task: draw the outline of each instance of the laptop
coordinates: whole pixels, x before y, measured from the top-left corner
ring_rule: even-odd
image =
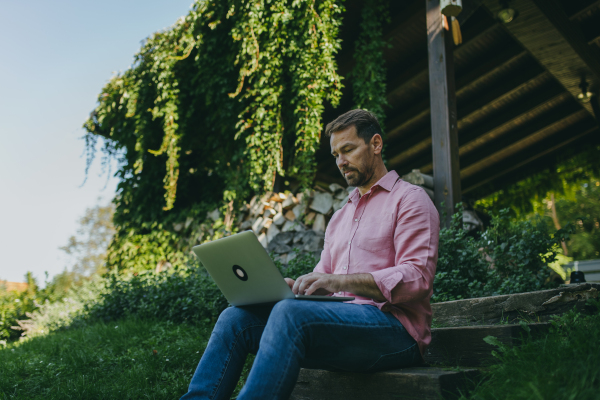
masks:
[[[263,246],[261,245],[253,231],[246,231],[234,235],[196,246],[192,250],[202,263],[226,298],[233,306],[239,306],[278,302],[287,299],[333,301],[347,301],[354,300],[354,297],[308,295],[295,295],[288,285]]]

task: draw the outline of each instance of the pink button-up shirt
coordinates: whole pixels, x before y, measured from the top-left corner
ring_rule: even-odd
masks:
[[[390,171],[361,197],[358,188],[352,192],[346,205],[332,216],[326,231],[324,250],[314,272],[334,274],[351,274],[370,273],[387,301],[379,302],[347,292],[335,292],[334,296],[356,296],[350,303],[374,305],[384,312],[391,312],[416,341],[422,354],[431,341],[430,329],[432,316],[430,303],[438,253],[439,227],[439,214],[424,189],[401,180],[395,171]]]

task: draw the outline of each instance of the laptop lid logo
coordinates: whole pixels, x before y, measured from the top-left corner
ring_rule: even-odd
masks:
[[[248,276],[244,269],[241,267],[237,265],[233,265],[233,271],[236,277],[241,280],[243,281],[247,281],[248,280]]]

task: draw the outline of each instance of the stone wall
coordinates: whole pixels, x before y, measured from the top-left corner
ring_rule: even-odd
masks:
[[[297,254],[291,250],[297,248],[302,253],[313,253],[318,259],[323,248],[325,229],[333,213],[341,208],[348,200],[349,193],[353,191],[354,187],[345,188],[335,183],[326,188],[318,187],[312,190],[301,193],[268,193],[260,197],[256,196],[242,208],[241,213],[238,217],[238,231],[252,230],[257,236],[261,244],[270,252],[274,252],[278,260],[286,264]]]

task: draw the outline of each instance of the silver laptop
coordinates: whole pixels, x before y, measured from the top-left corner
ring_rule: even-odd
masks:
[[[197,246],[192,249],[216,283],[228,301],[235,306],[239,306],[266,303],[273,303],[285,299],[317,300],[332,301],[347,301],[354,300],[354,297],[305,295],[294,295],[292,291],[271,259],[252,231],[247,231]]]

